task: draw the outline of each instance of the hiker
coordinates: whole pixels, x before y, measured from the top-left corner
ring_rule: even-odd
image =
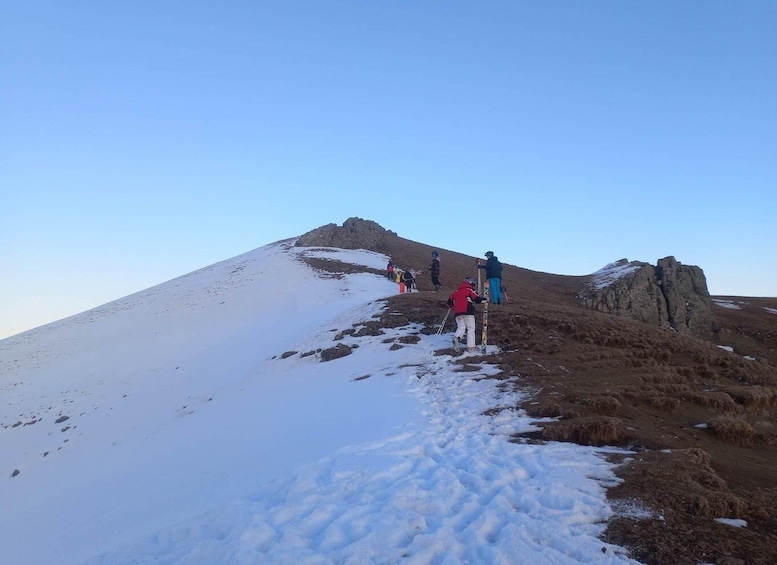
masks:
[[[390,259],[387,265],[387,277],[390,281],[394,279],[394,268],[395,268],[393,263]]]
[[[502,300],[501,285],[501,280],[502,266],[498,258],[494,255],[493,251],[487,251],[485,255],[488,259],[484,265],[479,258],[477,268],[485,270],[486,279],[488,280],[490,300],[492,304],[501,304]]]
[[[432,258],[432,262],[429,268],[430,270],[432,284],[434,285],[435,291],[439,291],[442,287],[439,280],[440,272],[440,264],[439,253],[435,250],[431,252]]]
[[[399,267],[395,265],[394,274],[393,272],[394,278],[393,277],[394,282],[398,284],[399,293],[401,294],[405,292],[404,271]]]
[[[410,293],[415,286],[415,279],[414,272],[412,267],[404,272],[405,292]]]
[[[466,278],[460,285],[458,289],[451,294],[447,301],[448,306],[453,309],[457,327],[453,339],[453,346],[456,351],[460,350],[459,339],[466,334],[467,348],[470,352],[477,350],[475,343],[475,311],[474,304],[478,304],[487,300],[479,295],[475,292],[475,281],[470,278]]]

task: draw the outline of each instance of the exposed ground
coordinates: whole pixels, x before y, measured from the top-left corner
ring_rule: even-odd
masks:
[[[575,297],[588,277],[570,277],[540,273],[506,265],[503,279],[509,302],[491,306],[489,313],[489,341],[504,351],[492,359],[502,367],[504,379],[534,393],[521,409],[538,417],[557,418],[532,437],[515,437],[514,441],[572,441],[585,444],[629,446],[636,454],[619,462],[623,483],[609,492],[614,508],[641,509],[613,519],[605,534],[607,541],[630,547],[633,557],[649,564],[745,563],[750,564],[777,564],[777,299],[721,297],[729,307],[713,308],[720,331],[717,343],[680,335],[673,331],[586,309]],[[476,276],[475,258],[441,250],[443,291],[434,293],[427,271],[432,248],[396,237],[379,251],[389,254],[400,267],[424,271],[418,277],[418,293],[399,295],[389,300],[390,310],[404,315],[389,318],[425,323],[431,333],[446,313],[445,299],[465,276]],[[719,522],[715,518],[746,520],[746,527],[737,527]],[[316,263],[314,267],[337,273],[343,265]]]

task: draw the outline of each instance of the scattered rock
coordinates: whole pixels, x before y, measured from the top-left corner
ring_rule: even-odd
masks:
[[[352,348],[344,344],[339,344],[336,346],[331,348],[325,349],[321,351],[321,361],[324,362],[329,361],[349,355],[352,353]]]

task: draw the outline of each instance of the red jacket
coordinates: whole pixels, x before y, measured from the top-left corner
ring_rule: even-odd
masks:
[[[455,316],[464,315],[474,315],[475,311],[474,304],[484,302],[484,298],[479,296],[472,288],[470,284],[466,282],[462,282],[458,289],[451,294],[447,302],[448,306],[453,308]]]

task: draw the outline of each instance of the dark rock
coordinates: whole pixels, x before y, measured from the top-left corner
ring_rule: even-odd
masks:
[[[623,259],[610,266],[612,270],[622,269],[626,273],[610,281],[598,278],[577,296],[588,306],[599,311],[628,317],[640,321],[664,327],[670,327],[681,333],[707,339],[714,338],[716,328],[712,311],[712,303],[703,272],[699,267],[683,265],[670,256],[659,260],[657,266]]]
[[[340,227],[333,223],[322,226],[304,234],[297,241],[295,245],[305,247],[332,247],[346,249],[364,249],[376,251],[382,251],[385,245],[386,239],[391,236],[395,237],[396,233],[385,229],[374,221],[364,220],[360,218],[353,217],[348,219]]]
[[[344,344],[339,344],[336,346],[331,348],[325,349],[321,351],[321,361],[324,362],[329,361],[349,355],[352,353],[352,348]]]
[[[715,332],[715,325],[712,310],[712,303],[703,271],[697,266],[683,266],[672,257],[668,257],[658,261],[656,272],[666,300],[670,324],[680,333],[686,333],[707,339],[712,338]]]

